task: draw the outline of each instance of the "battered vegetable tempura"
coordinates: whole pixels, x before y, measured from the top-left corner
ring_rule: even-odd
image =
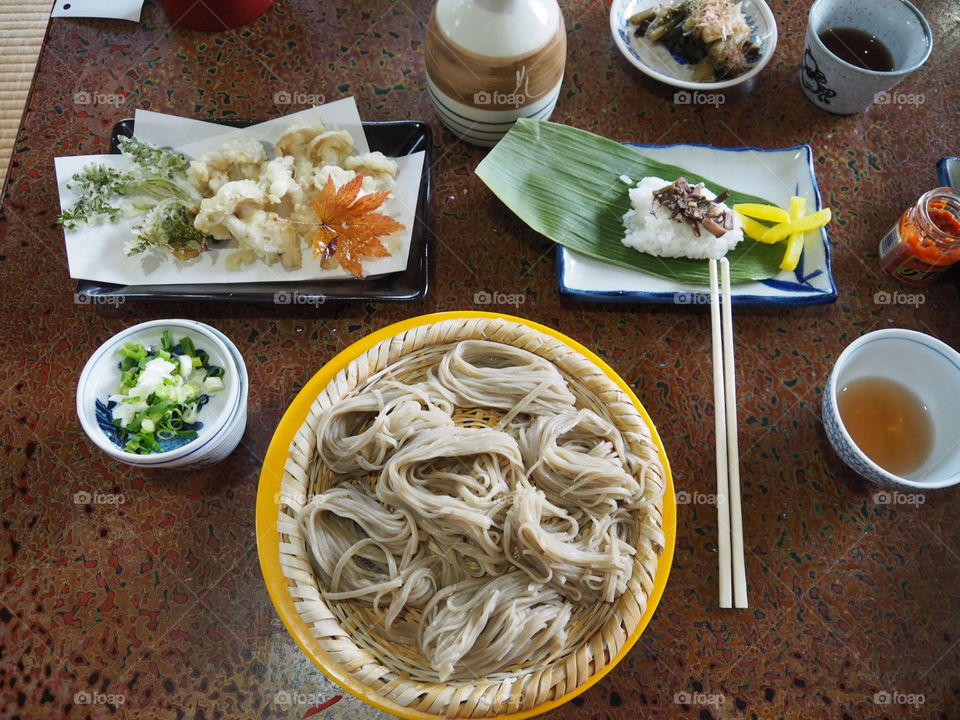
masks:
[[[296,122],[275,142],[276,157],[268,160],[262,142],[247,138],[227,141],[220,150],[209,153],[190,163],[188,177],[204,198],[194,224],[197,229],[217,239],[235,239],[243,249],[229,263],[235,269],[257,258],[271,265],[279,259],[285,269],[299,269],[302,264],[301,243],[307,247],[320,222],[308,197],[321,192],[330,178],[338,189],[362,173],[361,194],[393,190],[396,185],[397,163],[379,152],[353,155],[354,145],[349,132],[330,130],[319,124],[307,126]]]

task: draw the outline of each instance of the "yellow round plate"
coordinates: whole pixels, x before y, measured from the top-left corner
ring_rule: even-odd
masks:
[[[414,720],[436,720],[437,716],[397,705],[371,692],[369,688],[341,669],[320,646],[295,608],[279,563],[279,536],[277,530],[280,488],[290,446],[298,430],[306,419],[311,405],[330,380],[353,360],[380,342],[412,328],[447,320],[483,317],[499,317],[526,325],[558,339],[592,361],[631,398],[649,428],[664,468],[666,485],[663,503],[663,526],[665,545],[659,559],[654,585],[644,614],[634,631],[614,658],[579,686],[561,697],[526,710],[498,716],[502,720],[519,720],[540,714],[559,706],[588,689],[609,672],[631,649],[649,622],[664,591],[673,557],[676,533],[676,505],[673,482],[667,457],[653,422],[630,388],[604,361],[582,345],[552,328],[516,316],[474,311],[450,311],[414,317],[383,328],[359,340],[333,358],[310,379],[285,412],[271,441],[260,476],[256,509],[257,544],[262,573],[272,601],[282,621],[299,646],[321,671],[346,691],[374,706],[397,716]]]

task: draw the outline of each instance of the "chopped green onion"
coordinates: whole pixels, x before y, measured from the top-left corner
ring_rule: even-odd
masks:
[[[196,429],[192,425],[198,421],[199,412],[209,399],[209,394],[224,390],[224,368],[209,364],[209,353],[197,349],[189,337],[183,338],[175,345],[169,331],[163,331],[160,346],[145,346],[134,343],[125,343],[118,351],[121,382],[118,392],[110,397],[116,414],[111,422],[119,430],[119,441],[127,452],[142,454],[164,451],[160,441],[187,440],[197,437]],[[132,395],[138,388],[145,391],[145,396]],[[168,362],[159,364],[155,362],[158,358]]]

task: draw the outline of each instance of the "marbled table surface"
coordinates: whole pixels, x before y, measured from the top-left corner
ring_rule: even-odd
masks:
[[[829,236],[840,299],[827,306],[795,308],[738,308],[735,314],[746,558],[751,607],[737,612],[717,609],[716,508],[697,499],[714,491],[713,412],[709,314],[705,306],[592,304],[559,297],[553,246],[514,217],[473,174],[485,151],[460,143],[437,122],[426,88],[422,40],[431,4],[425,0],[322,2],[279,0],[263,17],[237,30],[209,33],[173,28],[155,3],[147,1],[140,24],[99,20],[56,20],[51,23],[3,196],[0,224],[0,437],[2,441],[0,636],[0,709],[9,718],[299,718],[341,692],[301,653],[276,616],[260,576],[254,533],[254,506],[262,457],[283,411],[305,382],[338,351],[377,328],[414,315],[451,308],[517,313],[565,332],[604,358],[630,384],[657,424],[686,503],[679,504],[675,562],[662,601],[636,646],[607,677],[580,697],[545,716],[552,720],[656,718],[960,718],[960,544],[955,489],[910,498],[882,496],[844,467],[827,443],[820,418],[821,399],[832,364],[849,341],[876,328],[910,327],[960,346],[957,277],[922,291],[922,303],[877,303],[877,294],[908,291],[880,272],[876,244],[906,206],[936,184],[936,160],[960,153],[960,11],[955,3],[919,1],[937,36],[931,60],[898,88],[924,102],[875,105],[859,116],[836,117],[816,109],[802,96],[797,77],[809,2],[772,1],[781,36],[775,55],[749,96],[717,106],[675,105],[672,92],[639,75],[615,50],[608,27],[609,3],[572,0],[562,6],[569,36],[566,74],[554,119],[624,141],[778,147],[810,143],[823,200],[836,212]],[[203,119],[266,119],[351,94],[365,120],[421,119],[434,127],[430,294],[411,304],[331,303],[319,307],[135,301],[110,306],[78,301],[67,269],[53,166],[54,156],[105,152],[112,125],[141,107]],[[249,423],[241,445],[226,462],[201,472],[144,472],[110,461],[87,440],[76,419],[74,388],[84,362],[100,343],[130,324],[162,317],[189,317],[213,324],[238,344],[250,372]],[[382,715],[348,695],[314,717],[371,719]],[[523,298],[519,305],[476,305],[483,296]],[[84,95],[113,96],[113,102],[83,103]],[[115,502],[83,502],[97,494]]]

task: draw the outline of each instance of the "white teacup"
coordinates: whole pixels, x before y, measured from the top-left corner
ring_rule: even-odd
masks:
[[[828,439],[842,460],[852,469],[867,480],[891,488],[933,489],[947,487],[960,482],[960,354],[944,343],[926,334],[906,329],[885,329],[866,334],[851,343],[839,356],[826,386],[823,401],[823,421]],[[907,386],[927,409],[933,429],[932,445],[926,459],[918,468],[902,477],[889,472],[872,461],[856,444],[843,424],[837,402],[839,393],[852,382],[869,377],[878,377],[894,381]]]
[[[809,100],[823,110],[836,114],[855,114],[863,111],[875,102],[886,103],[897,101],[897,95],[888,92],[902,80],[925,62],[932,50],[933,38],[929,24],[917,8],[906,0],[817,0],[810,9],[804,53],[800,69],[800,79],[803,91]],[[864,69],[839,58],[826,47],[820,37],[823,32],[839,28],[847,28],[864,32],[875,38],[889,50],[893,60],[893,71],[876,71]],[[903,103],[923,102],[917,95],[904,95]]]

